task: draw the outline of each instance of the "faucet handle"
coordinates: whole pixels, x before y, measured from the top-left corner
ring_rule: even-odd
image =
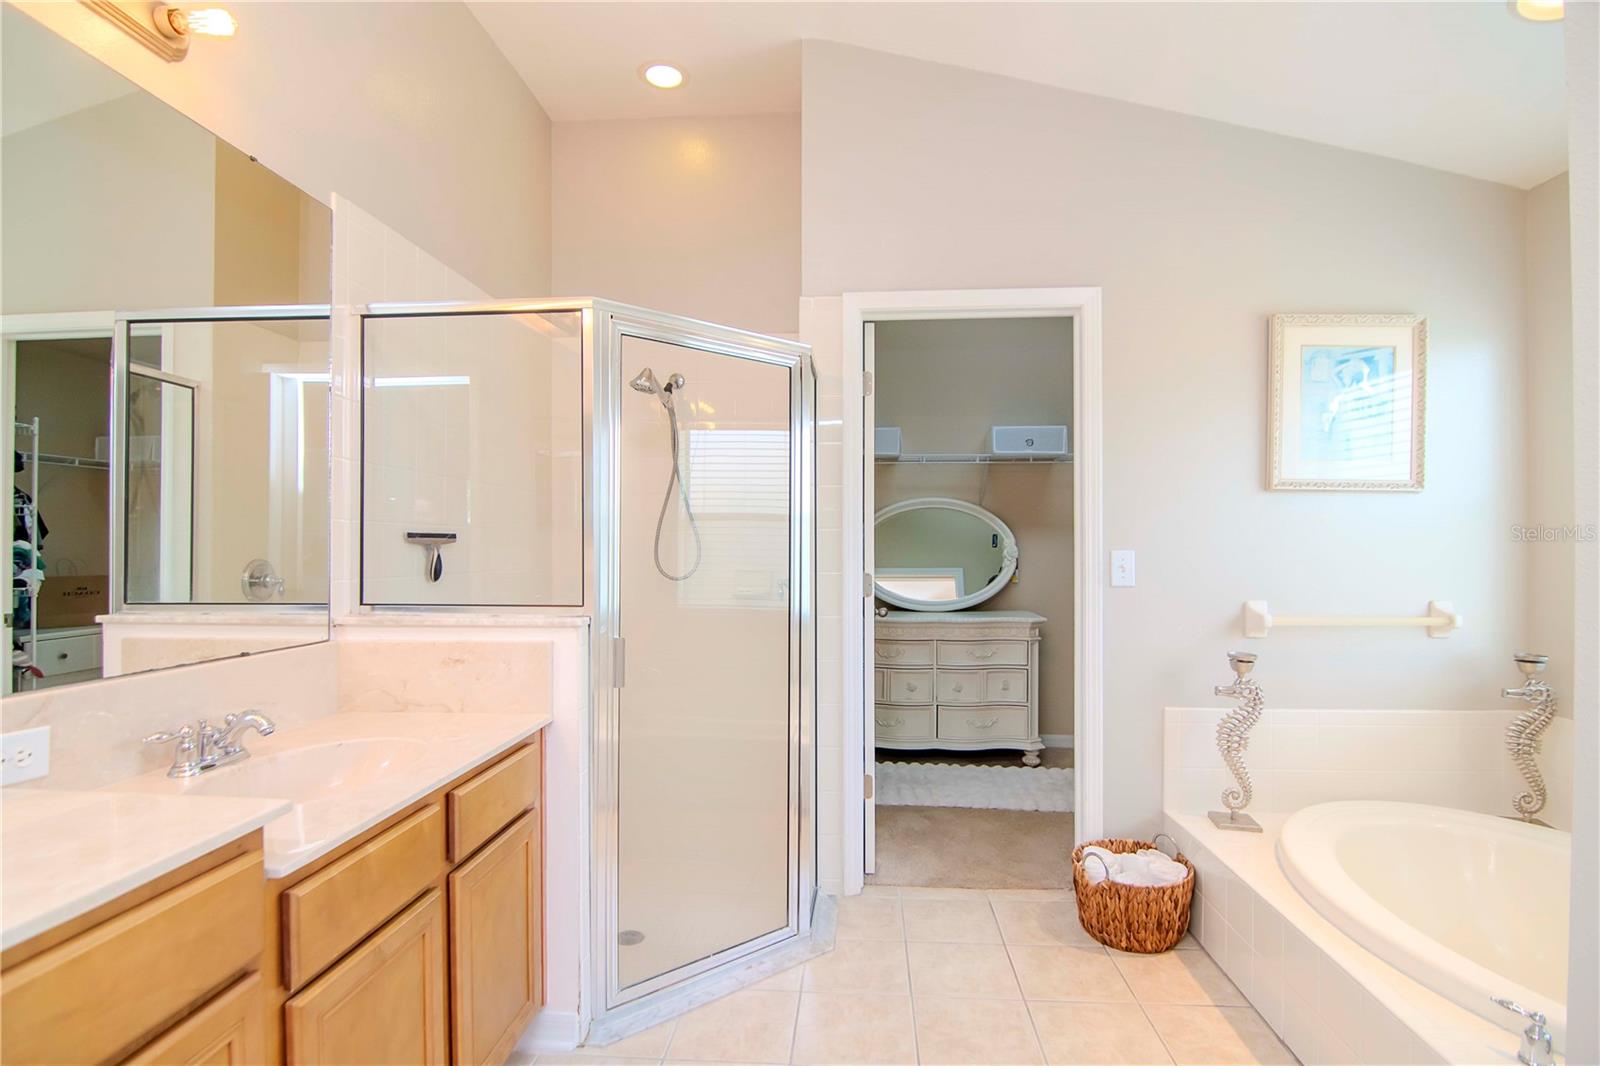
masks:
[[[1515,1002],[1503,997],[1490,997],[1495,1004],[1528,1019],[1530,1024],[1523,1033],[1517,1057],[1522,1066],[1555,1066],[1556,1061],[1553,1050],[1553,1037],[1546,1025],[1548,1017],[1542,1012],[1525,1008]]]
[[[1496,1005],[1529,1019],[1535,1025],[1542,1026],[1547,1023],[1547,1016],[1541,1012],[1527,1009],[1515,1002],[1503,997],[1490,997]]]
[[[157,744],[175,741],[186,742],[192,741],[195,735],[195,728],[191,725],[185,725],[176,731],[161,731],[142,737],[142,744]]]

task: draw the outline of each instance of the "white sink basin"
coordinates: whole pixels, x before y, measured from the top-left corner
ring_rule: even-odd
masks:
[[[402,737],[377,737],[331,741],[253,756],[241,762],[209,771],[187,783],[182,791],[188,794],[289,799],[299,805],[337,798],[340,794],[379,782],[392,775],[406,772],[417,764],[428,746],[422,739]]]
[[[264,826],[265,870],[269,878],[280,878],[334,849],[535,732],[549,721],[548,717],[420,712],[402,713],[336,713],[295,728],[282,728],[266,738],[250,733],[243,740],[251,755],[236,763],[187,778],[170,778],[160,769],[108,787],[112,790],[224,797],[270,798],[290,801],[290,810]]]

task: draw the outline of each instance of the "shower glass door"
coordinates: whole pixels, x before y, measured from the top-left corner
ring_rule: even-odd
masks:
[[[809,603],[794,588],[808,570],[802,513],[804,485],[801,365],[797,358],[732,353],[711,343],[673,340],[670,328],[648,337],[615,332],[615,632],[621,639],[620,685],[613,691],[615,782],[612,1003],[621,1003],[793,934],[802,890],[796,867],[799,850],[800,620]]]

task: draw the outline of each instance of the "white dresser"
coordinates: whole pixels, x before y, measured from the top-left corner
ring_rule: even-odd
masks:
[[[972,750],[1013,748],[1022,751],[1025,765],[1038,766],[1041,748],[1038,708],[1040,627],[1047,619],[1031,612],[971,610],[945,613],[892,611],[876,620],[874,662],[876,746],[905,750],[926,749]]]

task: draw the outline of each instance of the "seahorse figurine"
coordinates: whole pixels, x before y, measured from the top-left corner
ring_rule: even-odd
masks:
[[[1540,754],[1542,734],[1556,715],[1556,701],[1552,687],[1534,676],[1547,668],[1548,656],[1526,653],[1516,653],[1513,660],[1526,679],[1522,687],[1502,689],[1503,698],[1521,699],[1532,705],[1512,720],[1506,731],[1506,747],[1514,763],[1527,783],[1527,789],[1514,797],[1513,806],[1517,816],[1527,822],[1538,822],[1536,816],[1547,803],[1547,791],[1536,757]]]
[[[1226,810],[1208,812],[1209,819],[1220,829],[1261,833],[1262,827],[1253,817],[1242,812],[1252,799],[1252,782],[1242,757],[1248,746],[1248,735],[1264,711],[1264,695],[1258,682],[1249,676],[1256,662],[1256,655],[1249,653],[1229,653],[1229,663],[1237,678],[1232,684],[1215,687],[1215,695],[1236,698],[1240,704],[1219,722],[1216,735],[1218,749],[1224,763],[1232,774],[1236,784],[1222,791],[1221,800]]]

